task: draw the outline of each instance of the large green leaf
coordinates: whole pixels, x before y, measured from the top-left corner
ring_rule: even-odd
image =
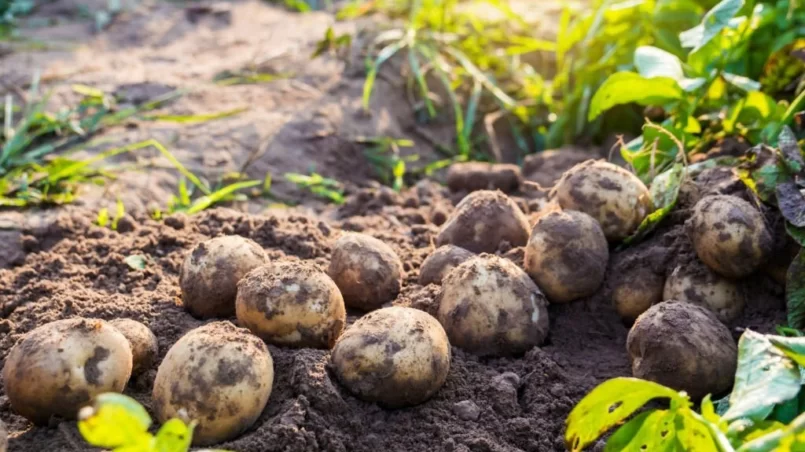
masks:
[[[681,62],[678,57],[657,47],[649,46],[641,46],[636,49],[634,56],[634,64],[640,75],[646,78],[661,77],[667,77],[676,80],[684,79],[684,75]]]
[[[82,410],[78,424],[79,431],[86,441],[93,446],[105,448],[114,448],[124,446],[131,446],[142,447],[145,451],[151,437],[147,432],[152,420],[142,406],[133,399],[125,395],[114,393],[104,393],[95,398],[92,406]]]
[[[683,410],[677,417],[677,437],[682,446],[681,450],[688,451],[723,451],[725,448],[720,445],[720,439],[716,436],[721,434],[716,426],[690,410]],[[723,438],[723,442],[727,442],[726,438]]]
[[[636,103],[647,106],[664,104],[668,102],[680,99],[683,95],[683,91],[675,80],[667,77],[645,78],[634,72],[618,72],[609,76],[592,98],[588,118],[591,122],[605,111],[617,105]]]
[[[658,175],[651,184],[650,193],[655,210],[647,216],[641,223],[636,231],[629,237],[624,240],[624,244],[629,244],[641,239],[656,228],[660,223],[673,209],[677,202],[685,170],[683,164],[676,164],[670,169]]]
[[[768,337],[750,330],[746,330],[739,341],[738,348],[738,363],[733,390],[730,396],[730,407],[723,417],[729,422],[742,418],[748,418],[755,421],[763,420],[771,413],[775,405],[796,397],[800,387],[800,372],[797,364],[771,343]]]
[[[680,34],[680,40],[684,48],[692,48],[691,53],[694,53],[709,42],[722,30],[728,25],[730,21],[744,5],[744,0],[722,0],[709,11],[704,16],[701,23],[695,27],[685,31]]]
[[[661,398],[671,398],[684,405],[688,400],[675,391],[659,384],[635,378],[620,377],[609,380],[599,385],[575,406],[568,417],[565,441],[568,448],[573,451],[580,451],[607,431],[622,421],[652,399]]]
[[[801,249],[795,257],[788,269],[786,277],[786,304],[788,325],[793,328],[801,329],[805,328],[805,253]]]
[[[676,433],[676,412],[665,410],[652,410],[641,413],[622,426],[607,440],[605,452],[630,452],[653,451],[659,452],[680,450],[681,445],[678,441]]]

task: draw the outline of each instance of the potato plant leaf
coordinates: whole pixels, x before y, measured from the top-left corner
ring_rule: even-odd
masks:
[[[667,77],[676,80],[681,80],[684,76],[681,62],[677,56],[659,48],[651,46],[641,46],[636,49],[634,56],[634,64],[640,75],[646,78],[661,77]]]
[[[776,192],[778,204],[781,213],[790,224],[799,227],[805,226],[805,197],[797,183],[790,177],[785,180],[777,182],[776,188]]]
[[[604,451],[609,452],[632,451],[656,451],[675,450],[681,447],[677,439],[675,421],[677,413],[669,410],[652,410],[641,413],[619,428],[607,441]]]
[[[803,446],[805,446],[805,438],[802,437],[805,432],[805,414],[801,414],[788,425],[770,432],[744,444],[737,448],[736,452],[790,452],[803,450]]]
[[[786,279],[786,305],[788,326],[799,329],[805,328],[805,252],[800,250],[790,265],[787,272]]]
[[[729,25],[730,21],[744,5],[744,0],[722,0],[709,11],[704,16],[700,24],[692,28],[681,33],[679,37],[683,48],[692,48],[691,53],[695,53],[709,42],[725,28]]]
[[[718,451],[724,449],[718,446],[719,440],[715,434],[718,433],[718,428],[688,409],[681,411],[676,420],[677,424],[677,430],[676,435],[682,447],[676,450],[695,451]]]
[[[786,126],[782,130],[778,138],[778,145],[786,166],[794,173],[800,173],[805,167],[805,162],[803,159],[796,137],[790,128]]]
[[[801,246],[805,246],[805,228],[792,225],[790,223],[786,222],[785,226],[787,234],[792,238]]]
[[[135,450],[150,450],[149,442],[151,437],[147,430],[151,424],[151,419],[143,407],[133,399],[125,395],[114,393],[105,393],[96,397],[91,407],[87,407],[79,413],[78,429],[86,441],[93,446],[105,448],[116,448],[124,446],[135,447]]]
[[[689,403],[686,398],[670,388],[651,382],[634,378],[621,377],[609,380],[598,386],[576,405],[568,417],[565,441],[568,448],[573,451],[580,451],[604,433],[621,422],[649,401],[658,398],[671,398],[682,404]]]
[[[651,184],[650,193],[656,210],[647,216],[641,223],[635,233],[625,239],[623,243],[627,245],[639,240],[655,229],[658,224],[671,212],[676,204],[685,172],[683,164],[676,164],[670,169],[658,175]]]
[[[679,99],[683,96],[683,91],[674,79],[666,77],[643,78],[640,74],[630,72],[618,72],[609,76],[596,92],[591,101],[588,118],[591,122],[604,112],[615,106],[632,103],[637,103],[644,106],[653,105],[659,105]]]
[[[184,452],[189,450],[195,423],[188,425],[178,418],[173,418],[164,423],[155,436],[155,445],[154,449],[160,452]]]

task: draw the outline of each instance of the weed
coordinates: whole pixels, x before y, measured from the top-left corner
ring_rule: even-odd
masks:
[[[341,183],[333,179],[324,177],[317,173],[313,172],[309,175],[305,175],[296,173],[286,173],[285,178],[294,183],[301,188],[305,189],[316,195],[326,199],[335,204],[343,204],[345,200]]]
[[[390,186],[396,191],[400,191],[404,186],[404,182],[403,178],[406,173],[406,163],[418,160],[419,155],[413,155],[404,157],[400,156],[400,148],[405,147],[412,147],[415,142],[405,139],[396,139],[389,137],[375,137],[373,138],[359,137],[355,141],[366,146],[364,153],[367,159],[374,167],[381,181],[385,184]]]

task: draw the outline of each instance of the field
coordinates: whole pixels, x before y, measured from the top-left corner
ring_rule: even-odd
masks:
[[[450,341],[447,378],[427,400],[394,409],[375,402],[349,384],[331,349],[341,330],[323,346],[287,346],[263,336],[274,367],[268,402],[238,434],[206,445],[228,451],[439,451],[660,450],[801,450],[805,408],[799,377],[805,358],[805,288],[803,164],[805,93],[805,11],[795,2],[534,2],[371,1],[367,2],[161,1],[54,0],[0,15],[0,96],[4,126],[0,152],[0,368],[25,359],[11,354],[35,329],[62,319],[133,319],[149,327],[159,343],[157,357],[122,386],[156,421],[167,402],[156,396],[161,364],[178,359],[168,353],[187,333],[221,319],[245,326],[241,315],[192,316],[185,276],[191,257],[205,256],[210,238],[235,235],[255,241],[271,265],[299,265],[336,280],[339,303],[346,304],[346,332],[368,318],[333,268],[342,235],[361,232],[388,245],[401,263],[399,282],[389,299],[370,302],[422,310],[443,324]],[[33,424],[14,402],[9,385],[25,373],[6,370],[0,393],[0,421],[8,428],[8,452],[92,450],[87,417],[53,415]],[[647,328],[646,363],[654,352],[672,362],[678,352],[656,344],[685,344],[679,363],[642,372],[633,355],[634,317],[671,299],[699,306],[733,348],[726,384],[697,320]],[[440,244],[460,245],[478,255],[435,284],[422,284],[423,264]],[[188,384],[196,397],[239,384],[243,370],[222,360],[212,381],[200,371],[170,388],[173,399]],[[635,402],[622,388],[602,397],[590,391],[613,378],[634,376],[668,385]],[[535,293],[549,322],[548,336],[511,339],[506,332],[520,327],[516,317],[539,317]],[[200,298],[214,299],[237,263],[220,260]],[[496,322],[456,326],[477,299],[494,308]],[[568,170],[589,159],[608,160],[621,167],[609,176]],[[479,262],[494,271],[514,266],[488,293],[476,279]],[[497,188],[502,204],[472,210],[460,201]],[[711,220],[700,201],[717,198],[733,203],[723,222]],[[624,287],[638,294],[634,316],[615,307]],[[655,431],[651,413],[675,415],[673,435]],[[133,450],[185,451],[191,438],[176,436],[171,449],[147,449],[143,435]],[[184,357],[185,364],[214,361],[214,352],[198,347]],[[519,307],[519,288],[501,295],[522,274],[532,298]],[[499,162],[462,178],[457,175],[471,161]],[[507,234],[511,215],[525,224],[522,239]],[[562,213],[580,211],[592,226],[579,226]],[[53,390],[66,397],[78,394],[73,381]],[[89,381],[90,358],[76,370],[61,364]],[[669,296],[672,279],[692,281]],[[700,36],[678,39],[701,21]],[[450,296],[458,299],[450,317],[443,312]],[[602,244],[598,255],[588,250],[588,241]],[[382,271],[366,286],[384,285]],[[373,335],[363,349],[389,337]],[[477,281],[475,296],[460,291]],[[548,238],[534,246],[540,227]],[[93,442],[105,450],[122,444]]]

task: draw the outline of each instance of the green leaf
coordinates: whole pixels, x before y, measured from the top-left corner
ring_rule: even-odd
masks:
[[[775,405],[795,397],[800,389],[800,371],[796,364],[775,346],[771,342],[766,336],[747,329],[739,340],[738,349],[738,363],[733,390],[730,396],[730,408],[723,416],[725,420],[732,421],[742,418],[748,418],[756,421],[764,419],[771,413]]]
[[[261,184],[261,181],[254,180],[250,181],[244,181],[230,184],[208,195],[206,195],[198,199],[191,205],[187,211],[188,214],[194,214],[202,211],[217,203],[225,200],[234,193],[239,190],[256,186]]]
[[[744,0],[722,0],[709,11],[705,15],[699,25],[681,33],[680,38],[683,47],[688,48],[692,48],[691,53],[695,53],[697,51],[709,42],[722,30],[729,25],[730,19],[732,19],[744,5]]]
[[[588,120],[592,121],[604,112],[615,106],[630,103],[637,103],[644,106],[657,105],[682,98],[683,92],[675,80],[665,77],[656,77],[648,79],[632,72],[618,72],[608,77],[595,94],[592,99],[588,116]]]
[[[621,422],[649,401],[658,398],[671,398],[683,404],[689,403],[686,398],[670,388],[651,382],[634,378],[619,377],[609,380],[599,385],[575,406],[568,417],[565,438],[565,442],[568,448],[573,451],[579,451],[583,449],[611,428]]]
[[[665,77],[677,80],[684,78],[681,62],[677,56],[656,47],[650,46],[641,46],[636,49],[634,56],[634,64],[640,75],[646,78],[661,77]]]
[[[801,249],[795,257],[788,269],[786,279],[786,305],[788,326],[793,328],[800,329],[805,328],[805,253]]]
[[[129,267],[135,270],[142,270],[146,267],[147,259],[144,255],[130,255],[125,258],[124,261]]]
[[[629,237],[624,240],[624,244],[629,244],[639,240],[644,237],[658,226],[663,219],[672,211],[677,202],[683,178],[685,174],[685,170],[683,164],[676,164],[670,169],[658,175],[651,184],[650,192],[653,203],[656,209],[643,220],[636,231]]]
[[[719,441],[713,434],[718,432],[718,428],[693,412],[689,410],[682,410],[680,414],[677,418],[677,430],[676,435],[682,446],[681,450],[688,451],[719,451],[723,449],[718,445]]]
[[[677,434],[675,422],[678,413],[666,410],[654,410],[641,413],[622,426],[608,439],[604,452],[672,451],[680,450],[681,446],[677,439]]]
[[[722,75],[726,81],[735,86],[747,92],[758,91],[761,87],[760,83],[747,77],[735,74],[725,72]]]
[[[79,414],[78,428],[85,441],[94,446],[104,448],[113,448],[123,446],[147,445],[150,440],[148,429],[151,424],[151,420],[144,408],[132,398],[121,394],[113,393],[104,393],[95,398],[92,406],[83,408]],[[140,450],[149,450],[147,447]]]
[[[100,227],[106,227],[109,223],[110,219],[109,217],[109,213],[107,208],[101,208],[98,213],[97,215],[96,222]]]
[[[188,451],[192,440],[193,431],[195,424],[187,425],[179,419],[171,419],[161,426],[155,437],[155,452],[184,452]]]
[[[234,116],[248,110],[248,107],[243,107],[239,108],[216,113],[188,115],[172,115],[164,114],[143,116],[143,119],[148,120],[181,123],[202,123]]]
[[[805,430],[805,414],[801,414],[788,425],[777,430],[773,430],[766,434],[760,437],[742,445],[738,448],[736,452],[788,452],[801,451],[805,444],[802,439],[802,435]]]

